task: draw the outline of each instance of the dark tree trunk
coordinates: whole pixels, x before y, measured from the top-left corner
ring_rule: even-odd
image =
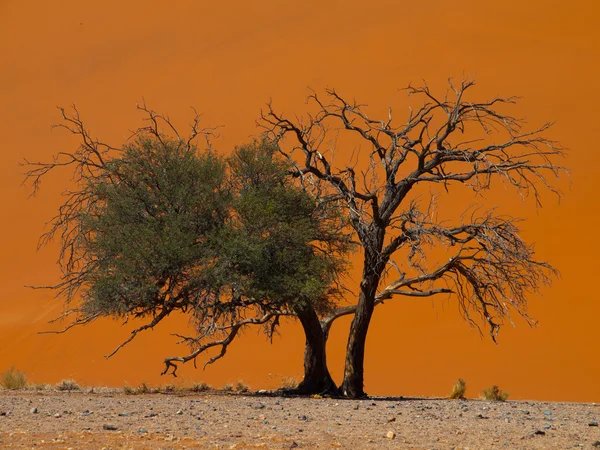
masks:
[[[377,257],[378,252],[370,251],[365,258],[365,262],[356,312],[351,324],[347,347],[343,382],[340,390],[344,396],[351,398],[358,398],[365,397],[364,386],[364,358],[367,333],[375,305],[375,298],[381,274],[386,262]]]
[[[374,299],[373,295],[369,300],[361,289],[356,312],[351,324],[347,348],[345,363],[344,378],[341,390],[343,395],[352,398],[360,398],[365,396],[364,387],[364,358],[367,333],[373,311]]]
[[[306,339],[304,358],[304,378],[298,387],[298,392],[302,394],[337,394],[338,390],[328,370],[326,358],[326,343],[327,337],[322,327],[314,308],[310,306],[297,311],[298,317],[303,327]]]

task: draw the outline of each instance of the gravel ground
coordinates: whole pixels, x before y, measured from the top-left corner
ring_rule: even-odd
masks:
[[[469,400],[375,398],[357,401],[352,400],[292,398],[245,394],[158,394],[128,395],[118,392],[91,393],[75,392],[21,392],[1,391],[0,396],[0,447],[57,449],[76,448],[214,448],[233,449],[256,448],[324,448],[479,449],[496,447],[514,449],[559,448],[600,448],[600,405],[587,404],[510,401],[504,403]]]

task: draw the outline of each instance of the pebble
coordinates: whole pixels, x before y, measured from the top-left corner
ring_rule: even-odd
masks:
[[[176,415],[183,415],[183,411],[182,410],[178,410],[176,413]]]
[[[546,415],[552,415],[552,412],[548,410],[545,410],[543,414]]]
[[[386,437],[391,440],[395,439],[396,435],[393,431],[392,432],[391,430],[387,432]]]
[[[547,434],[545,432],[540,430],[536,430],[534,433],[534,435],[543,435]]]
[[[55,418],[59,418],[63,416],[59,413],[58,413],[54,414],[54,416]]]
[[[38,412],[38,408],[34,407],[35,408],[31,408],[30,411],[31,414],[37,414]]]
[[[111,431],[115,431],[119,428],[117,426],[108,424],[104,424],[103,426],[103,430]]]
[[[590,445],[592,445],[592,447],[595,447],[600,448],[600,441],[596,441]]]
[[[595,422],[590,422],[589,421],[588,426],[593,427],[597,427],[599,426],[598,422],[593,421]]]
[[[144,428],[140,428],[139,431],[139,433],[148,433],[148,430]]]
[[[396,418],[392,416],[388,417],[387,421],[388,423],[395,422],[396,420]]]

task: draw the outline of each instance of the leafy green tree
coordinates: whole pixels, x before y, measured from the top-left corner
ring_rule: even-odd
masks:
[[[76,189],[67,190],[67,196],[41,243],[58,236],[61,244],[60,263],[63,275],[59,283],[52,286],[68,305],[65,314],[76,317],[61,333],[75,325],[86,324],[101,317],[134,317],[145,321],[110,356],[144,330],[152,328],[173,312],[188,314],[196,332],[193,336],[180,336],[192,348],[189,355],[165,359],[165,372],[176,374],[177,364],[197,359],[206,350],[218,347],[221,351],[208,360],[207,365],[224,356],[228,346],[246,325],[262,325],[271,337],[282,316],[298,317],[306,332],[305,377],[299,388],[305,393],[319,392],[336,388],[327,369],[324,337],[318,315],[332,308],[338,281],[345,268],[343,253],[350,249],[345,235],[339,231],[344,225],[335,203],[319,201],[294,184],[285,163],[277,158],[277,148],[265,141],[258,141],[236,149],[228,160],[219,156],[210,148],[200,152],[193,141],[201,133],[210,138],[211,130],[198,130],[196,116],[190,138],[183,140],[165,117],[143,107],[150,125],[138,130],[130,141],[121,148],[113,148],[91,138],[78,115],[67,116],[63,110],[64,127],[81,138],[82,145],[74,153],[63,152],[51,163],[28,162],[28,176],[37,190],[41,180],[49,171],[64,166],[73,166]],[[170,138],[159,130],[159,123],[166,124],[176,135]]]

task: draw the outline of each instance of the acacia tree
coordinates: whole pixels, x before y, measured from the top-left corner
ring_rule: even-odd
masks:
[[[548,263],[536,260],[533,248],[518,236],[517,220],[489,211],[478,216],[477,210],[463,216],[460,223],[450,224],[433,214],[430,208],[422,211],[413,194],[422,186],[441,186],[450,202],[454,186],[463,185],[478,193],[488,190],[500,182],[513,188],[520,195],[532,194],[540,207],[540,187],[557,193],[548,180],[558,176],[560,169],[554,161],[562,152],[560,145],[543,136],[551,123],[528,132],[523,129],[524,122],[502,111],[517,102],[515,97],[477,101],[467,98],[474,81],[462,81],[457,87],[453,83],[443,97],[437,96],[426,86],[408,86],[408,93],[425,99],[420,107],[411,111],[403,125],[393,121],[391,108],[385,119],[374,119],[367,115],[365,106],[345,98],[332,89],[326,89],[324,96],[313,94],[308,97],[315,110],[303,118],[288,117],[275,111],[270,104],[259,120],[267,136],[279,145],[281,152],[294,167],[294,174],[304,185],[330,196],[335,195],[344,203],[350,224],[364,252],[357,304],[336,309],[322,324],[330,326],[334,319],[345,314],[354,314],[348,339],[343,382],[341,388],[344,395],[356,398],[364,395],[363,380],[366,337],[375,306],[383,301],[398,295],[429,296],[441,293],[453,294],[457,297],[460,310],[470,323],[476,324],[472,313],[480,314],[494,340],[502,323],[514,311],[530,322],[526,309],[526,296],[551,280],[554,270]],[[342,161],[335,159],[334,154],[354,155],[353,151],[330,146],[331,132],[349,134],[368,148],[369,162],[360,167],[352,156]],[[447,261],[427,265],[426,248],[446,243]]]
[[[122,148],[111,147],[91,137],[77,113],[70,117],[61,109],[64,122],[61,126],[80,137],[82,145],[74,152],[62,152],[50,163],[26,161],[28,178],[37,190],[43,177],[56,168],[67,166],[74,167],[74,189],[66,191],[66,198],[41,241],[41,245],[58,236],[60,243],[59,261],[63,279],[49,287],[65,300],[67,307],[62,317],[75,316],[62,333],[76,325],[85,325],[101,317],[136,318],[146,321],[108,356],[112,356],[141,332],[154,327],[173,312],[188,313],[197,335],[180,337],[195,350],[189,356],[165,358],[165,371],[175,375],[177,362],[195,361],[203,351],[217,346],[221,334],[220,352],[207,360],[208,365],[223,356],[229,344],[245,325],[262,324],[271,337],[282,315],[298,316],[307,333],[304,380],[301,387],[304,392],[318,392],[334,385],[327,369],[323,340],[312,339],[318,314],[331,308],[332,297],[338,294],[337,282],[345,266],[339,255],[348,250],[339,215],[332,204],[316,200],[286,180],[286,167],[277,157],[276,147],[263,141],[238,148],[227,161],[209,148],[200,153],[193,140],[200,135],[210,137],[214,130],[200,130],[195,116],[190,137],[183,139],[168,119],[143,106],[149,125],[138,130]],[[162,134],[158,123],[166,124],[175,137]]]

